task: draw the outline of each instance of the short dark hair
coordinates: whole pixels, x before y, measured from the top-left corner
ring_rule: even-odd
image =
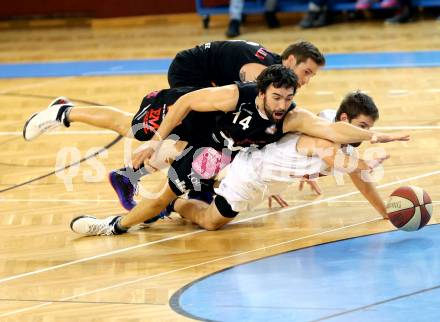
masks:
[[[279,64],[275,64],[268,67],[262,71],[256,80],[259,93],[265,93],[268,87],[271,85],[276,88],[293,88],[293,94],[297,93],[296,92],[298,83],[298,79],[295,73],[288,68],[284,66]]]
[[[323,55],[316,46],[311,43],[307,41],[300,41],[290,45],[285,49],[281,55],[282,60],[287,60],[291,54],[294,56],[297,64],[304,62],[306,62],[308,58],[312,59],[318,66],[324,66],[326,62]]]
[[[349,121],[361,115],[365,115],[371,117],[375,122],[379,117],[379,113],[378,109],[373,100],[370,96],[358,90],[357,91],[348,93],[344,98],[340,105],[336,115],[336,120],[339,121],[342,113],[346,113],[348,117]]]

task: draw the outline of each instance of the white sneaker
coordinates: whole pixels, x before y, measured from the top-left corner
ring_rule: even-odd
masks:
[[[50,103],[48,107],[44,110],[31,116],[26,122],[23,129],[23,136],[25,140],[30,141],[36,138],[45,132],[49,131],[64,125],[64,126],[68,127],[69,123],[66,119],[66,111],[74,105],[74,104],[64,97],[59,97]]]
[[[80,216],[73,219],[70,224],[71,230],[76,233],[85,235],[89,236],[104,235],[115,235],[119,234],[115,231],[115,223],[120,216],[112,216],[102,219],[98,219],[92,216]]]

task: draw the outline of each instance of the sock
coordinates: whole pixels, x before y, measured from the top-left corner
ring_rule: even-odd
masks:
[[[59,110],[57,114],[56,119],[64,124],[64,126],[68,127],[70,126],[70,122],[68,120],[67,116],[70,112],[70,109],[73,107],[70,105],[63,105]]]
[[[117,216],[119,217],[115,217],[110,224],[111,226],[112,224],[114,228],[114,232],[117,234],[122,234],[127,232],[129,228],[125,227],[123,227],[120,223],[120,222],[122,218],[121,216]]]
[[[166,209],[169,213],[174,212],[175,212],[175,211],[174,207],[175,203],[179,198],[174,199],[172,202],[170,202],[166,208]]]
[[[63,122],[66,127],[69,127],[70,126],[70,122],[69,117],[71,111],[73,107],[72,105],[71,107],[67,108],[65,112],[64,113],[64,117]]]

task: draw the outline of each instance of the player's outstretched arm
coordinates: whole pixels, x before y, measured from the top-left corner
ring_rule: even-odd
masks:
[[[350,175],[351,179],[357,188],[372,205],[385,219],[387,218],[386,207],[373,184],[362,179],[361,175],[362,171],[370,171],[383,163],[383,162],[390,157],[387,155],[367,161],[355,158],[342,152],[340,149],[340,145],[324,139],[310,137],[306,135],[302,135],[297,145],[298,151],[309,156],[314,155],[319,156],[329,167]]]
[[[368,161],[363,160],[346,154],[341,150],[340,145],[331,141],[303,134],[298,141],[297,145],[297,149],[301,154],[309,156],[317,156],[325,162],[329,168],[331,168],[343,173],[347,173],[365,171],[371,171],[382,164],[389,156],[387,155],[378,157]]]
[[[165,140],[176,126],[181,123],[187,114],[191,111],[205,112],[220,111],[228,112],[234,110],[238,101],[239,93],[237,85],[227,85],[227,86],[207,88],[188,93],[180,97],[166,115],[163,120],[158,130],[150,141],[149,147],[135,155],[132,161],[134,169],[140,168],[143,164],[147,165],[155,152],[160,148],[160,143]],[[197,128],[197,123],[193,125]]]
[[[386,210],[386,206],[384,202],[377,191],[377,190],[373,184],[362,179],[360,172],[354,172],[349,174],[351,179],[353,183],[361,193],[377,211],[381,214],[384,219],[388,219]]]
[[[173,108],[167,113],[158,130],[155,134],[152,140],[160,141],[166,138],[177,125],[181,123],[187,114],[191,111],[205,112],[222,111],[226,112],[234,110],[238,101],[239,93],[237,85],[226,85],[228,86],[206,88],[191,92],[182,96],[173,104]]]
[[[361,141],[370,141],[373,143],[383,143],[395,141],[405,141],[409,140],[409,135],[405,134],[386,134],[363,129],[360,128],[345,122],[337,122],[333,123],[319,117],[304,109],[296,109],[288,113],[284,122],[283,129],[284,132],[293,132],[298,131],[314,137],[318,137],[342,144],[355,143]]]

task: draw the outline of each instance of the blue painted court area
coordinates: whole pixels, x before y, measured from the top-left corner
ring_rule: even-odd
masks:
[[[115,75],[150,74],[165,74],[167,71],[172,59],[146,59],[142,60],[119,60],[97,61],[53,62],[9,64],[0,64],[0,78],[44,77],[90,76]],[[354,69],[377,68],[427,67],[440,67],[440,51],[421,51],[417,52],[388,52],[366,53],[332,54],[326,55],[327,61],[326,69]]]
[[[193,283],[176,293],[170,301],[173,309],[184,315],[201,320],[222,321],[295,321],[299,322],[308,321],[369,322],[373,321],[388,322],[394,321],[429,322],[440,321],[440,225],[431,225],[419,231],[410,233],[398,231],[339,241],[285,253],[244,264],[216,273]]]

